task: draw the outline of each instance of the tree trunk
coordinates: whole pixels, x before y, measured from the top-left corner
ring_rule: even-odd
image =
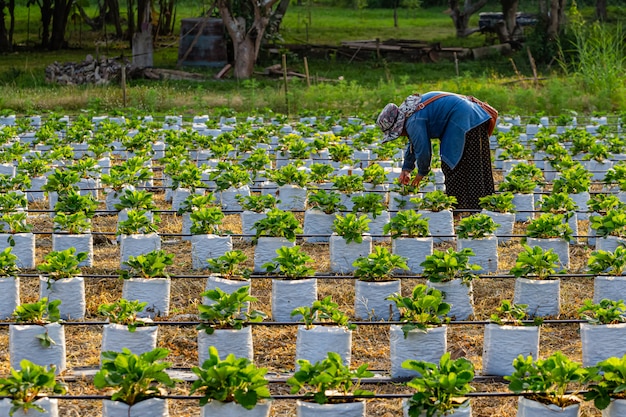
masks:
[[[607,20],[607,1],[605,0],[597,0],[596,3],[596,17],[598,20],[603,22]]]
[[[511,35],[515,33],[517,29],[517,24],[516,17],[518,9],[519,0],[501,0],[501,2],[504,19],[508,33]]]
[[[469,30],[469,23],[470,17],[487,3],[487,0],[479,0],[476,4],[472,5],[472,0],[465,0],[463,10],[460,9],[459,0],[449,0],[450,16],[454,23],[456,31],[456,36],[459,38],[465,37],[477,30]]]
[[[137,11],[137,31],[133,34],[132,41],[132,66],[138,68],[153,67],[153,44],[151,16],[151,5],[150,0],[139,0]]]
[[[238,79],[248,78],[253,74],[255,61],[254,46],[253,40],[249,37],[246,37],[238,43],[233,42],[233,44],[235,55],[234,76]]]
[[[52,0],[44,0],[40,3],[41,17],[42,24],[41,35],[41,46],[47,49],[50,41],[50,24],[52,20],[53,14],[52,10],[53,4]]]
[[[134,5],[134,1],[132,0],[128,0],[127,3],[127,10],[128,32],[128,40],[130,41],[130,45],[132,48],[132,41],[133,35],[135,32],[135,24]]]
[[[11,45],[10,45],[8,32],[5,20],[4,8],[8,6],[4,1],[0,0],[0,52],[9,52],[11,49]]]
[[[244,3],[238,10],[230,9],[233,7],[230,1],[224,0],[218,0],[218,8],[224,24],[233,43],[234,55],[234,74],[236,78],[249,78],[253,73],[255,63],[257,59],[265,31],[268,26],[272,12],[272,8],[279,0],[272,0],[261,1],[253,0],[246,0],[250,3]],[[246,17],[252,20],[252,24],[247,28]],[[241,10],[248,10],[252,12],[248,16]]]
[[[548,23],[547,32],[549,40],[555,40],[558,36],[562,24],[564,24],[565,18],[565,9],[567,0],[550,0],[550,9],[548,17]]]
[[[106,24],[106,17],[110,16],[113,22],[116,32],[116,37],[121,39],[123,35],[123,32],[121,24],[120,9],[118,0],[105,0],[108,7],[108,13],[103,16],[104,22]]]
[[[278,34],[280,31],[280,26],[285,15],[290,2],[290,0],[280,0],[280,1],[276,9],[270,18],[270,22],[266,31],[270,34]]]
[[[59,50],[66,47],[65,33],[70,12],[73,0],[55,0],[54,5],[51,37],[49,47],[50,50]]]

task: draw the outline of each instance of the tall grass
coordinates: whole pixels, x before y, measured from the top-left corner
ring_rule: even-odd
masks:
[[[572,34],[571,49],[567,49],[561,45],[561,58],[559,62],[565,74],[570,74],[578,78],[586,92],[599,95],[611,101],[620,99],[621,85],[626,74],[626,52],[624,44],[624,33],[621,24],[609,25],[596,22],[590,24],[585,21],[574,5],[570,13],[570,23],[569,28]]]

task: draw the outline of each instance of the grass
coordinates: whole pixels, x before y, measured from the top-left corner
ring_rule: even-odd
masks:
[[[129,80],[125,100],[120,85],[101,86],[62,86],[45,83],[45,67],[54,62],[74,62],[84,60],[86,55],[115,57],[131,55],[126,42],[102,42],[102,33],[79,32],[72,26],[68,38],[75,49],[53,52],[19,50],[0,59],[0,109],[11,109],[19,114],[57,112],[76,113],[80,112],[107,113],[122,109],[149,112],[156,115],[171,114],[195,115],[211,113],[213,108],[226,106],[241,112],[253,113],[269,109],[273,112],[286,113],[338,111],[345,115],[373,115],[389,101],[401,101],[409,94],[434,90],[445,90],[474,95],[491,103],[503,113],[528,115],[540,112],[549,115],[559,115],[565,108],[586,114],[594,112],[621,112],[624,107],[624,85],[618,85],[610,97],[585,92],[576,76],[561,77],[557,64],[538,65],[539,82],[533,82],[527,51],[523,50],[508,56],[495,56],[479,61],[461,60],[457,63],[443,59],[437,63],[395,62],[373,58],[366,62],[351,61],[346,57],[333,53],[320,57],[307,57],[312,86],[308,87],[303,79],[294,78],[288,81],[286,94],[282,78],[256,74],[251,80],[240,81],[230,78],[217,81],[211,78],[220,68],[198,69],[184,69],[204,74],[207,78],[202,82]],[[443,47],[454,46],[477,47],[488,43],[484,35],[476,34],[464,39],[455,38],[451,19],[439,8],[403,11],[399,15],[399,28],[393,28],[392,11],[384,9],[364,10],[298,6],[292,5],[286,14],[281,33],[286,43],[337,44],[344,40],[404,38],[440,43]],[[175,68],[178,54],[178,39],[173,36],[159,38],[155,47],[155,67]],[[305,73],[304,56],[287,54],[288,70]],[[23,43],[26,38],[24,7],[18,7],[18,22],[17,41]],[[282,63],[280,54],[263,54],[259,63],[259,73],[266,66]],[[177,12],[179,16],[193,16],[199,13],[198,6],[182,2]],[[470,25],[476,26],[478,17],[474,16]],[[31,15],[31,26],[36,19]]]

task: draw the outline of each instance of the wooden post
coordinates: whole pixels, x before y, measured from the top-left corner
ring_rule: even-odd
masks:
[[[527,51],[529,59],[533,73],[533,77],[535,85],[539,84],[538,83],[538,77],[537,70],[534,59],[531,52],[529,47],[527,47]]]
[[[307,87],[310,87],[311,83],[310,82],[309,70],[308,65],[308,61],[306,55],[304,58],[305,78],[306,76]]]
[[[127,104],[127,100],[126,81],[126,67],[124,61],[124,57],[122,53],[121,58],[121,83],[123,103],[123,107],[126,108]]]
[[[457,52],[454,52],[454,58],[456,74],[457,78],[459,75],[459,64]]]
[[[289,115],[289,107],[288,90],[287,73],[286,54],[283,54],[282,57],[283,76],[284,80],[285,100],[286,110],[286,114]]]

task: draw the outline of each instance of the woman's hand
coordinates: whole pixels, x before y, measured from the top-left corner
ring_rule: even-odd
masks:
[[[400,183],[404,185],[408,185],[410,182],[412,186],[413,186],[417,187],[420,183],[423,177],[423,176],[417,174],[413,180],[411,181],[411,171],[406,170],[402,170],[398,180],[399,180]]]

